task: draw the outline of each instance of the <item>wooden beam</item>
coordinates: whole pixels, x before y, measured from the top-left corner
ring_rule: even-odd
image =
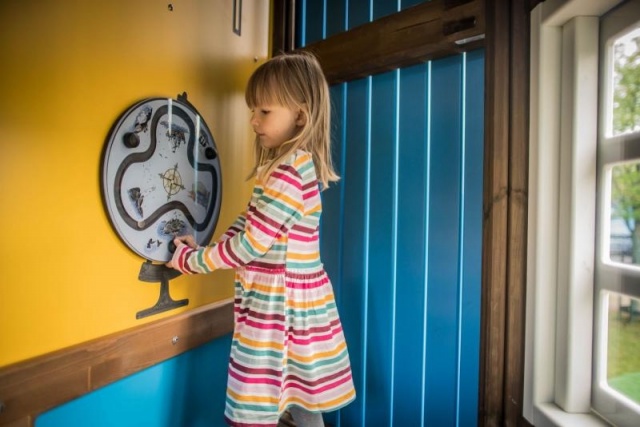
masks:
[[[505,367],[504,402],[504,426],[520,426],[523,422],[524,364],[526,301],[527,233],[528,207],[529,124],[530,26],[530,11],[528,2],[524,0],[511,1],[510,26],[510,40],[511,48],[509,70],[510,91],[509,114],[510,132],[509,171],[508,228],[507,287]]]
[[[179,315],[157,321],[12,365],[0,369],[0,401],[3,406],[0,412],[0,426],[30,426],[39,414],[101,387],[197,347],[232,331],[233,327],[233,303],[230,299],[191,310]]]
[[[343,82],[386,71],[477,48],[482,46],[485,28],[484,7],[484,0],[433,0],[418,5],[308,45],[304,49],[315,53],[322,65],[325,74],[330,84]]]
[[[509,37],[510,15],[509,1],[487,0],[486,10],[487,30],[485,65],[485,130],[483,218],[482,303],[481,312],[481,348],[479,414],[479,425],[493,427],[503,426],[505,357],[507,284],[508,230],[509,147],[510,137],[509,131],[510,83],[510,42]]]

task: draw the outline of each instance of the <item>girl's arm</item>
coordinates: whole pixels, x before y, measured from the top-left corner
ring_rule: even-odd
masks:
[[[233,235],[209,247],[194,249],[182,244],[178,246],[171,261],[171,266],[184,274],[207,273],[220,268],[233,268],[245,265],[254,260],[263,256],[273,244],[278,236],[288,232],[289,228],[303,216],[304,208],[301,176],[294,166],[282,164],[269,177],[256,204],[247,211],[244,227]]]
[[[246,222],[246,211],[240,214],[234,222],[217,241],[216,243],[222,242],[236,235],[236,234],[244,229]]]

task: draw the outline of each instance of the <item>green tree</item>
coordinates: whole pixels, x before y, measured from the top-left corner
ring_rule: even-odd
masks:
[[[635,37],[627,43],[616,44],[614,48],[614,76],[615,81],[614,88],[613,111],[613,127],[615,135],[640,129],[640,37]]]
[[[611,189],[612,205],[612,217],[617,218],[621,218],[625,223],[631,234],[632,242],[632,254],[634,263],[640,263],[640,163],[633,163],[631,164],[624,164],[615,166],[612,170],[612,185]]]

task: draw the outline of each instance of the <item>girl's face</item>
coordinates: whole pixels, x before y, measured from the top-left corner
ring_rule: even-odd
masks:
[[[262,146],[269,149],[278,148],[285,142],[293,138],[300,130],[304,123],[304,114],[299,110],[294,110],[278,105],[256,105],[252,111],[251,124]]]

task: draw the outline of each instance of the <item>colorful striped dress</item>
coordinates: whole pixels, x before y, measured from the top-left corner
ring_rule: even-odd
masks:
[[[322,412],[335,410],[351,402],[355,396],[348,353],[330,281],[321,263],[319,252],[319,223],[321,212],[321,201],[315,169],[311,154],[299,150],[275,170],[264,183],[257,179],[248,208],[213,246],[193,250],[182,244],[177,248],[172,261],[175,268],[186,274],[207,273],[220,268],[236,268],[234,311],[235,323],[229,366],[225,419],[230,426],[276,426],[281,413],[292,404],[313,412]]]

